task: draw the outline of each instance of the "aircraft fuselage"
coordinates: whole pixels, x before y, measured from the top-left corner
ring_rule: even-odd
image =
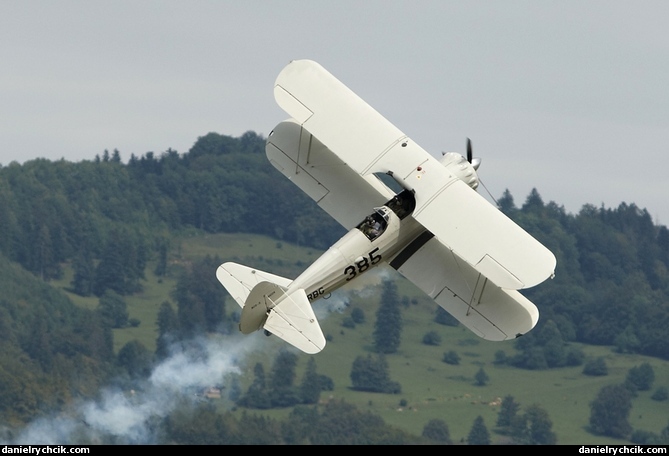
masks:
[[[289,285],[289,290],[304,289],[310,302],[314,301],[327,296],[332,292],[354,280],[373,268],[393,258],[425,230],[420,224],[410,217],[402,219],[386,205],[375,209],[373,214],[359,225],[351,230],[325,252]],[[374,223],[374,219],[368,221],[372,217],[377,218],[383,218],[384,224],[382,233],[370,233],[368,224]]]

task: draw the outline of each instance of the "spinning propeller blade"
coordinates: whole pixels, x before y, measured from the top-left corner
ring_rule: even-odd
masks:
[[[479,158],[473,158],[472,144],[470,139],[468,137],[467,140],[467,155],[466,157],[468,162],[472,165],[475,170],[479,170],[478,169],[481,163],[481,159]]]

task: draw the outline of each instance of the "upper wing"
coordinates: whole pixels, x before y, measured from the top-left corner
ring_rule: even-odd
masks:
[[[277,103],[310,133],[354,171],[363,177],[376,173],[389,173],[404,187],[414,191],[416,202],[414,218],[437,237],[448,248],[501,288],[516,289],[533,286],[552,276],[556,263],[555,256],[535,239],[465,184],[343,84],[318,64],[307,59],[290,62],[278,76],[274,90]]]
[[[382,205],[392,197],[393,193],[373,175],[362,177],[352,169],[294,120],[290,119],[277,125],[270,134],[266,146],[266,153],[271,164],[280,171],[315,201],[322,208],[348,230],[358,224],[369,212],[371,208]]]
[[[307,130],[315,136],[353,170],[362,175],[369,174],[371,165],[386,151],[399,143],[405,136],[402,132],[321,66],[317,63],[309,60],[295,60],[285,67],[276,79],[274,93],[278,105]]]

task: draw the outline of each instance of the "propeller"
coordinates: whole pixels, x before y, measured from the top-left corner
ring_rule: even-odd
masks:
[[[473,158],[472,144],[470,138],[467,138],[467,157],[466,155],[467,160],[472,166],[476,171],[479,167],[481,163],[481,159],[479,158]]]

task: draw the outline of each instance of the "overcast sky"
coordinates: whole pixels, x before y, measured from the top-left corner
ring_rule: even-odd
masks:
[[[496,198],[508,187],[520,207],[531,189],[536,187],[545,202],[553,201],[575,214],[586,203],[616,208],[623,201],[647,209],[657,223],[669,225],[669,28],[669,1],[472,1],[423,0],[251,1],[1,0],[0,5],[0,165],[40,158],[87,161],[106,150],[119,149],[123,160],[152,151],[159,154],[169,148],[186,153],[198,137],[212,131],[236,137],[249,130],[265,135],[286,116],[274,102],[272,88],[276,76],[291,59],[315,59],[434,156],[446,151],[465,152],[466,137],[472,138],[475,155],[484,159],[479,173],[484,184]]]

